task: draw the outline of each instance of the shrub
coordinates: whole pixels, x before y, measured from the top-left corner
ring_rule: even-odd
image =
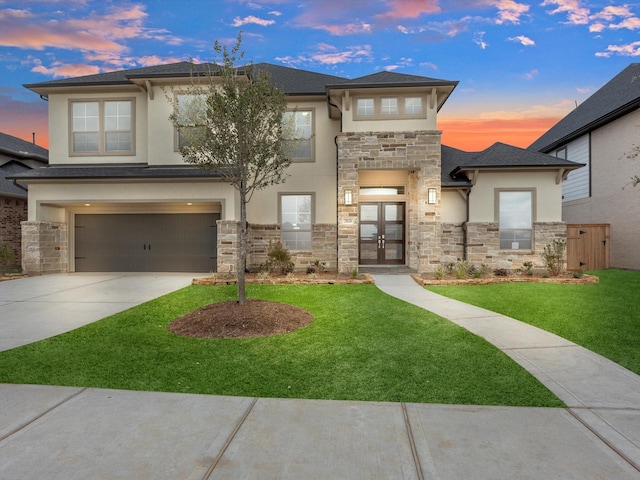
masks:
[[[293,271],[295,265],[291,258],[290,252],[285,248],[281,241],[270,243],[267,255],[268,259],[266,263],[267,269],[272,272],[277,272],[284,275]]]
[[[562,272],[564,265],[564,255],[566,247],[566,242],[560,239],[556,239],[552,243],[545,246],[542,254],[541,255],[547,270],[550,276],[557,276]]]
[[[509,274],[508,270],[504,268],[496,268],[498,269],[494,269],[493,274],[497,277],[507,277]]]
[[[521,275],[532,276],[533,274],[533,262],[529,261],[525,261],[522,265],[523,266],[518,269],[518,273],[523,274]]]
[[[318,260],[315,260],[314,264],[313,264],[319,273],[323,273],[325,270],[326,266],[326,262]]]
[[[455,265],[454,270],[454,274],[457,279],[461,279],[467,277],[472,276],[474,267],[471,263],[465,260],[459,260]]]
[[[10,245],[4,243],[0,245],[0,272],[4,275],[7,271],[10,264],[13,258],[14,252]]]
[[[308,266],[306,270],[307,275],[315,274],[316,273],[316,269],[313,267],[312,266]]]
[[[440,280],[441,279],[445,277],[447,273],[445,269],[442,265],[439,265],[435,270],[434,272],[435,278]]]

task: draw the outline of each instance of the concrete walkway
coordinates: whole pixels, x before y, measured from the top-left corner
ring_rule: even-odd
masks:
[[[640,406],[638,377],[575,345],[511,319],[432,294],[415,284],[408,276],[375,276],[379,288],[458,323],[491,341],[529,369],[569,405],[569,409],[470,406],[228,397],[25,385],[0,385],[0,479],[46,479],[265,479],[487,479],[640,479]],[[41,313],[52,305],[43,301]]]

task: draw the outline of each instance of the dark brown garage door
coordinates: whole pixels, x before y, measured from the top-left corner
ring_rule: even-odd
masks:
[[[88,215],[80,214],[75,216],[75,270],[79,272],[99,271],[124,272],[210,272],[216,270],[216,224],[219,214],[118,214]]]

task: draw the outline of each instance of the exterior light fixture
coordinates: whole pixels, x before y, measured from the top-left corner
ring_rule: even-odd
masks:
[[[87,207],[92,206],[90,205],[92,204],[88,203],[83,204]]]
[[[428,191],[428,204],[436,204],[437,202],[437,189],[435,188],[429,188]]]
[[[344,193],[344,204],[347,205],[352,205],[353,201],[353,194],[352,190],[345,190]]]

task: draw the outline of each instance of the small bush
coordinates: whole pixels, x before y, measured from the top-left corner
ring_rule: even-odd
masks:
[[[552,243],[545,246],[542,254],[541,255],[548,272],[550,276],[557,276],[562,272],[564,265],[564,255],[566,247],[566,243],[564,240],[556,239]]]
[[[315,274],[316,273],[316,269],[313,267],[312,266],[308,266],[306,270],[307,275]]]
[[[285,248],[281,241],[270,243],[267,255],[268,259],[266,265],[268,271],[280,273],[284,275],[293,271],[295,265],[291,258],[290,252]]]
[[[529,261],[525,261],[522,265],[523,266],[518,269],[518,273],[522,275],[531,276],[533,275],[533,262]]]
[[[445,268],[441,265],[439,265],[435,270],[434,272],[435,278],[440,280],[441,279],[445,277],[447,273]]]
[[[454,274],[457,279],[460,279],[472,276],[473,271],[474,267],[471,263],[465,260],[459,260],[455,265],[454,270]]]
[[[509,271],[507,269],[503,268],[496,268],[498,269],[494,269],[493,274],[494,276],[499,277],[506,277],[509,275]]]
[[[326,267],[326,262],[318,260],[315,260],[314,264],[313,264],[319,273],[323,273],[325,271]]]
[[[14,256],[14,252],[10,245],[4,243],[0,245],[0,271],[3,275],[7,273],[8,268]]]

